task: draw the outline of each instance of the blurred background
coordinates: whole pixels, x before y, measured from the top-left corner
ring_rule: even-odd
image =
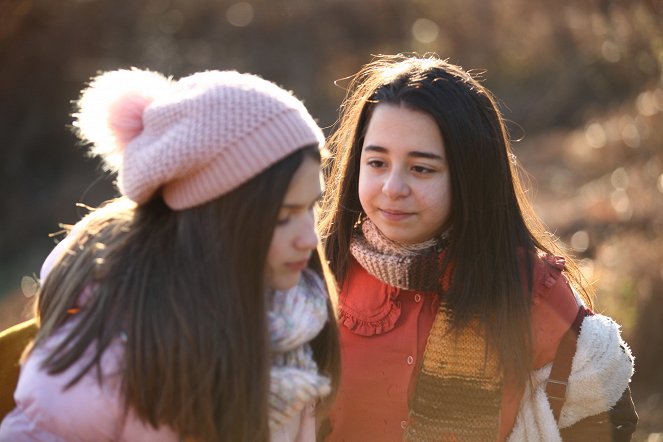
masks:
[[[87,80],[98,71],[136,66],[179,77],[204,69],[235,69],[259,74],[296,92],[329,134],[345,92],[346,79],[375,54],[429,51],[482,75],[485,84],[501,101],[518,158],[530,174],[531,199],[551,231],[571,248],[597,292],[596,309],[617,319],[637,359],[632,388],[641,420],[635,440],[663,442],[663,158],[663,0],[257,0],[1,0],[0,13],[0,329],[29,318],[40,264],[56,242],[49,234],[60,231],[59,223],[73,223],[86,211],[75,204],[94,206],[115,194],[112,177],[102,175],[98,161],[88,158],[70,130],[72,105]]]

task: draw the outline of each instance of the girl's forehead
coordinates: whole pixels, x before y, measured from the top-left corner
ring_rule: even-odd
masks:
[[[443,156],[444,152],[444,142],[437,123],[431,115],[425,112],[407,107],[389,104],[379,104],[375,109],[367,126],[365,136],[363,137],[362,150],[369,148],[376,151],[381,150],[385,153],[392,151],[404,151],[427,152],[438,155]]]
[[[320,163],[312,158],[305,157],[301,164],[293,176],[284,199],[282,206],[287,207],[289,206],[294,207],[309,206],[312,202],[316,201],[320,198],[321,190],[321,184]]]

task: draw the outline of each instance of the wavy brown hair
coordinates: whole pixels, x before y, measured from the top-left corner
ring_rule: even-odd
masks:
[[[459,67],[433,56],[419,57],[400,55],[378,56],[352,77],[339,119],[327,144],[328,157],[323,165],[327,178],[320,227],[326,258],[338,284],[342,287],[349,265],[349,247],[355,224],[364,216],[358,194],[358,180],[363,139],[374,108],[383,103],[401,106],[427,113],[436,121],[442,135],[450,172],[452,201],[449,223],[450,231],[446,263],[453,262],[452,283],[446,293],[442,293],[445,304],[453,313],[453,326],[458,329],[477,316],[484,326],[489,344],[497,351],[503,368],[521,385],[528,379],[532,364],[530,316],[533,260],[536,252],[553,253],[567,257],[567,274],[575,287],[591,306],[590,298],[576,265],[548,233],[527,200],[521,180],[521,172],[513,154],[504,121],[493,95],[471,75]]]
[[[61,373],[83,357],[87,349],[94,348],[93,356],[68,384],[73,385],[91,370],[96,370],[101,383],[101,357],[110,344],[121,336],[126,339],[122,387],[127,407],[132,407],[140,418],[152,426],[169,425],[183,438],[201,441],[233,440],[242,441],[265,441],[269,439],[268,416],[269,369],[270,365],[266,318],[266,289],[263,278],[268,251],[280,208],[291,179],[306,155],[321,159],[316,145],[295,152],[233,191],[210,202],[187,210],[173,211],[158,196],[143,205],[136,205],[122,197],[88,214],[83,229],[76,229],[72,247],[56,265],[45,281],[38,298],[37,315],[41,326],[34,346],[38,346],[66,322],[72,320],[71,309],[82,308],[72,316],[77,319],[65,340],[49,354],[43,365],[52,374]],[[335,322],[329,305],[329,322],[312,343],[320,371],[332,377],[334,389],[338,380],[338,345]],[[84,290],[92,290],[89,300],[79,307],[80,297]],[[320,272],[319,257],[315,253],[310,265]]]

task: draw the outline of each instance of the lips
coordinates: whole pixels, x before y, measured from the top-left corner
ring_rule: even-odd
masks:
[[[414,215],[413,213],[398,210],[386,209],[379,209],[379,211],[384,218],[391,221],[401,221],[406,219]]]
[[[308,259],[305,259],[305,260],[294,262],[287,263],[286,266],[289,269],[293,271],[301,271],[305,269],[307,267],[308,263]]]

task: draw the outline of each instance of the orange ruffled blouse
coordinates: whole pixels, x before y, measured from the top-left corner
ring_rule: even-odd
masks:
[[[401,441],[408,422],[408,400],[411,384],[415,381],[418,367],[422,361],[427,339],[439,306],[439,297],[434,293],[401,289],[390,286],[370,275],[353,259],[339,298],[342,369],[340,388],[331,413],[332,430],[326,440],[330,442],[343,441]],[[577,313],[578,303],[566,279],[561,273],[564,268],[564,258],[545,255],[534,260],[533,286],[534,292],[532,311],[534,368],[539,368],[552,361],[562,336],[568,329]],[[500,441],[507,437],[515,421],[522,393],[506,384],[503,389],[500,430]]]

